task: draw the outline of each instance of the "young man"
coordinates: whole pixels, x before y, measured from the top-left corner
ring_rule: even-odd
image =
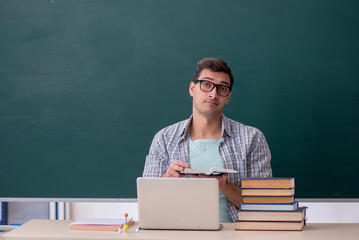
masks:
[[[146,159],[143,177],[182,177],[179,172],[187,168],[204,168],[208,169],[214,166],[238,170],[240,174],[225,174],[213,176],[198,176],[202,177],[212,177],[219,179],[220,203],[220,222],[234,222],[238,217],[238,210],[242,201],[240,185],[240,179],[244,177],[272,177],[272,172],[270,163],[271,159],[270,151],[264,136],[258,129],[244,125],[236,121],[226,118],[223,114],[224,107],[230,100],[233,83],[232,71],[223,60],[215,58],[205,58],[198,62],[194,73],[194,77],[189,87],[189,93],[193,99],[193,114],[189,119],[172,125],[161,130],[155,136]]]

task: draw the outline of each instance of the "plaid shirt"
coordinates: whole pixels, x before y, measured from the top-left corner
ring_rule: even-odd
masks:
[[[253,127],[247,126],[222,116],[222,136],[220,140],[219,151],[224,168],[237,170],[240,174],[228,174],[228,181],[239,187],[241,178],[248,177],[272,177],[272,171],[270,163],[271,159],[271,154],[265,138],[262,132]],[[146,161],[143,173],[143,177],[162,177],[166,171],[171,162],[175,160],[179,160],[183,162],[189,163],[189,148],[188,144],[189,136],[189,127],[192,120],[192,115],[190,118],[167,127],[158,132],[154,138],[150,148],[149,153],[146,157]],[[233,221],[238,220],[238,208],[233,204],[227,200],[229,211]]]

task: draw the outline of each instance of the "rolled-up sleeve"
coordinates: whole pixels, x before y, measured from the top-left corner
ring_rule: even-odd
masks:
[[[162,132],[162,130],[155,135],[150,148],[149,153],[146,157],[145,165],[143,173],[143,177],[162,177],[163,175],[166,171],[168,167],[168,155],[165,148],[165,143],[163,139]]]
[[[251,177],[272,177],[271,160],[271,153],[265,137],[262,132],[257,129],[256,128],[256,132],[253,138],[251,145],[249,154],[247,157],[248,164],[249,169],[248,173],[250,173]]]

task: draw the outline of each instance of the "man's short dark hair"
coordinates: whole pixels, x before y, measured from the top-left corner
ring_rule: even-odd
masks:
[[[231,70],[227,64],[222,60],[218,58],[202,58],[197,64],[195,71],[194,70],[193,80],[198,80],[198,78],[203,69],[208,69],[214,72],[223,72],[229,75],[230,79],[230,86],[232,87],[234,82],[233,75]]]

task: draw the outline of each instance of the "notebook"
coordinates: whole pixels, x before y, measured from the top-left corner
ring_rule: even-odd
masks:
[[[217,230],[220,228],[219,219],[219,198],[218,179],[178,178],[137,178],[137,193],[138,203],[139,225],[140,229],[176,229],[199,230]]]

